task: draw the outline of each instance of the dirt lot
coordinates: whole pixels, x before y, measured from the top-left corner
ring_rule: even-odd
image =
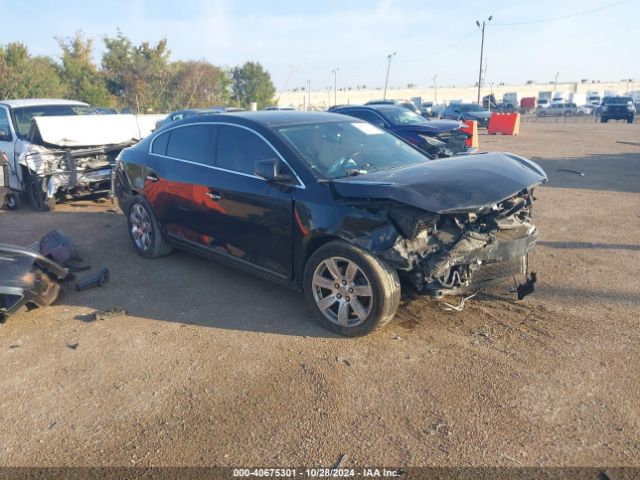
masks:
[[[519,303],[507,291],[509,284],[470,301],[463,313],[449,313],[425,298],[405,303],[394,322],[376,335],[352,340],[335,336],[315,323],[300,294],[180,251],[152,262],[138,257],[130,246],[122,214],[109,212],[110,204],[87,201],[63,205],[54,213],[0,212],[0,242],[29,244],[55,226],[71,236],[94,267],[109,266],[113,279],[106,287],[76,294],[70,288],[55,306],[16,316],[0,327],[0,465],[174,465],[331,466],[342,453],[346,454],[343,466],[384,465],[640,465],[640,146],[620,142],[640,142],[640,125],[530,123],[518,137],[480,136],[481,149],[511,151],[537,160],[547,172],[551,182],[538,190],[535,218],[542,235],[532,260],[539,277],[538,292]],[[118,306],[126,309],[130,316],[87,322],[90,311]],[[583,176],[557,169],[579,170]]]

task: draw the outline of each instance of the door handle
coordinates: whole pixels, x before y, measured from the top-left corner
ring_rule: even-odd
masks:
[[[222,199],[223,198],[222,195],[217,192],[211,191],[209,191],[205,193],[209,198],[215,201],[218,201]]]
[[[154,183],[158,181],[159,179],[157,175],[155,174],[148,174],[145,179],[151,182],[155,182]]]

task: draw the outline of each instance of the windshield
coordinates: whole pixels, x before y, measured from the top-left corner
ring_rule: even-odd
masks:
[[[609,104],[625,104],[632,103],[632,101],[631,97],[607,97],[604,99],[604,103]]]
[[[461,106],[461,111],[467,112],[484,111],[483,107],[478,104],[464,104],[462,105]]]
[[[42,106],[35,106],[14,108],[14,112],[16,121],[17,133],[20,138],[25,139],[29,132],[31,123],[33,118],[41,116],[58,116],[81,115],[88,115],[97,114],[97,112],[93,107],[82,105],[44,105]]]
[[[328,179],[340,178],[424,162],[430,158],[396,137],[370,124],[363,122],[341,122],[282,127],[277,130],[284,139],[301,157],[317,177]]]
[[[387,121],[393,125],[406,125],[425,124],[430,122],[420,115],[410,110],[403,108],[395,108],[383,109],[381,107],[378,111]]]

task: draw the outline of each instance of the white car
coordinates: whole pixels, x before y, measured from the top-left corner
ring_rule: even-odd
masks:
[[[592,115],[594,111],[594,107],[591,105],[583,105],[577,107],[577,115]]]
[[[133,145],[143,136],[141,124],[134,115],[101,115],[91,106],[82,102],[58,99],[0,100],[0,151],[6,155],[8,175],[6,202],[7,208],[19,208],[21,196],[26,195],[35,210],[51,210],[55,205],[57,195],[109,192],[112,166],[116,157],[124,147]]]

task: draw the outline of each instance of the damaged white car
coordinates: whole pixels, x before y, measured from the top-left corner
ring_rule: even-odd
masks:
[[[68,195],[77,196],[89,193],[109,193],[110,187],[111,169],[116,157],[122,149],[134,144],[148,133],[147,129],[141,128],[137,117],[133,115],[101,115],[90,105],[76,101],[52,99],[0,100],[0,152],[5,152],[8,175],[8,191],[5,202],[9,209],[19,208],[22,198],[27,197],[33,209],[40,210],[50,210],[54,208],[57,200]]]

